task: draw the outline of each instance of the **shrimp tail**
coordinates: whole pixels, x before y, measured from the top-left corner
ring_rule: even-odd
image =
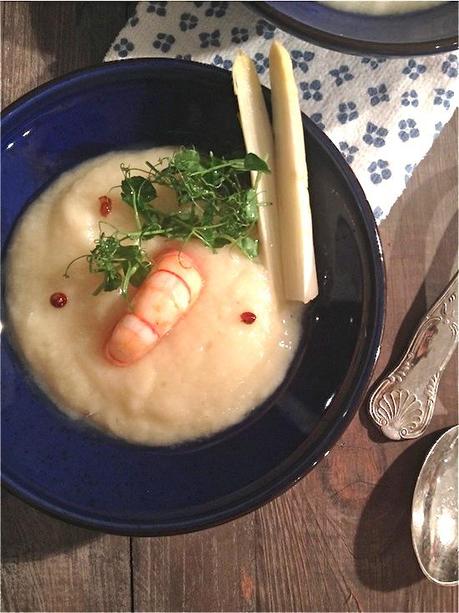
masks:
[[[199,296],[203,285],[202,277],[191,258],[186,254],[175,250],[162,253],[157,260],[157,265],[142,284],[133,300],[132,311],[124,315],[115,326],[105,346],[105,358],[116,366],[127,366],[139,360],[149,353],[160,339],[171,330],[178,321],[192,306]]]

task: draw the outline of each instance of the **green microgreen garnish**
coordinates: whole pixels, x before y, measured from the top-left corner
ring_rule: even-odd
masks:
[[[128,237],[117,232],[108,235],[101,231],[99,237],[95,242],[96,246],[89,254],[79,257],[70,262],[64,274],[65,278],[69,276],[68,272],[73,263],[80,259],[87,259],[90,273],[103,273],[103,279],[92,295],[97,295],[102,291],[111,291],[120,289],[122,295],[127,296],[129,284],[138,287],[148,274],[151,269],[152,265],[145,252],[139,244],[122,244]]]
[[[103,273],[103,280],[94,292],[119,290],[126,297],[129,285],[139,286],[148,274],[152,266],[142,246],[143,241],[159,236],[186,241],[195,238],[214,251],[228,244],[235,244],[249,259],[258,255],[258,241],[254,236],[254,228],[258,219],[258,208],[257,189],[259,173],[270,173],[267,163],[251,152],[242,158],[226,160],[213,155],[203,156],[193,148],[183,148],[168,158],[161,159],[156,165],[146,162],[146,170],[135,170],[145,175],[132,175],[132,169],[122,164],[121,199],[132,208],[137,230],[132,232],[124,232],[115,227],[112,234],[105,233],[100,222],[100,233],[94,249],[88,254],[79,257],[87,260],[90,273]],[[155,185],[173,189],[177,198],[177,209],[166,213],[154,204],[158,194]],[[248,172],[258,172],[254,187],[249,187]],[[64,276],[68,276],[68,270],[75,260],[66,269]]]

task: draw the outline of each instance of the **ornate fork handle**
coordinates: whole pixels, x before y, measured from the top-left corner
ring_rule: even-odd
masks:
[[[458,273],[456,273],[452,281],[421,322],[404,356],[394,370],[378,384],[370,399],[369,412],[373,420],[380,428],[386,437],[395,440],[417,438],[424,432],[430,422],[434,408],[440,379],[458,341],[457,305],[458,287]]]

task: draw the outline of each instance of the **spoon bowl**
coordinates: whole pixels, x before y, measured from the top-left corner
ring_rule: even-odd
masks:
[[[440,585],[450,586],[459,584],[458,577],[458,448],[459,426],[454,426],[445,432],[436,442],[427,456],[419,475],[413,497],[412,514],[412,537],[414,549],[421,568],[428,579]]]

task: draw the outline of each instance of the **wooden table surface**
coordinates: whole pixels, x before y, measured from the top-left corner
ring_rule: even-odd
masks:
[[[368,423],[365,401],[337,445],[315,470],[284,495],[255,512],[220,527],[188,535],[160,538],[132,538],[107,535],[72,526],[46,516],[3,491],[2,502],[3,611],[456,611],[457,589],[437,587],[424,579],[416,563],[410,540],[410,502],[417,475],[427,451],[442,429],[457,422],[457,356],[453,357],[442,379],[435,415],[426,435],[416,442],[385,442]],[[457,261],[457,115],[443,131],[426,158],[418,166],[404,194],[380,228],[387,266],[387,317],[383,345],[375,376],[399,355],[417,322],[447,283]],[[133,7],[131,2],[2,2],[2,93],[4,106],[41,83],[79,67],[99,63]]]

